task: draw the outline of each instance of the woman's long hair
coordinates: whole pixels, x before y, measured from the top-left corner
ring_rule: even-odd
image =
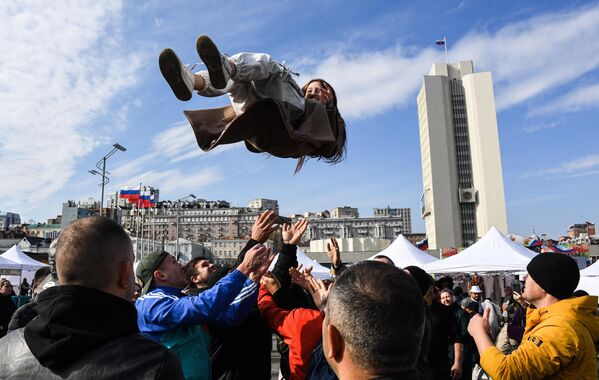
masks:
[[[337,133],[336,140],[336,146],[331,156],[329,157],[324,157],[320,155],[309,155],[299,158],[294,174],[297,174],[302,167],[307,157],[321,159],[330,164],[335,164],[341,161],[345,158],[347,138],[344,121],[339,112],[337,105],[337,97],[334,88],[326,81],[320,78],[316,78],[308,81],[302,88],[302,92],[305,94],[309,85],[314,82],[319,82],[324,87],[330,90],[333,96],[333,98],[330,103],[326,105],[326,108],[334,109],[336,113]]]

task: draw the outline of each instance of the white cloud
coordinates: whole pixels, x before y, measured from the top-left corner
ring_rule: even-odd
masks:
[[[97,145],[106,139],[92,122],[104,114],[107,107],[119,93],[128,88],[137,80],[135,73],[140,66],[141,59],[138,55],[122,48],[120,40],[121,2],[69,1],[20,1],[22,2],[0,2],[0,44],[3,48],[0,57],[0,111],[2,118],[0,125],[0,175],[5,185],[0,188],[0,197],[5,207],[38,203],[60,190],[72,175],[77,161],[88,154]]]
[[[422,76],[427,73],[432,62],[439,61],[442,57],[442,53],[436,49],[430,48],[425,49],[414,55],[399,46],[385,51],[365,52],[355,55],[347,53],[336,53],[323,60],[317,67],[314,74],[306,77],[323,77],[333,85],[338,96],[339,106],[343,116],[349,118],[359,118],[366,117],[381,113],[394,107],[415,103],[414,93],[422,83]]]
[[[546,114],[560,112],[575,112],[587,108],[599,106],[599,84],[595,84],[582,87],[575,89],[564,95],[532,111],[531,114]]]
[[[170,195],[174,197],[180,196],[183,193],[194,192],[198,193],[200,188],[214,184],[223,178],[216,168],[208,168],[203,170],[184,173],[178,169],[173,169],[161,171],[151,170],[143,172],[129,178],[123,182],[123,186],[127,186],[130,188],[136,188],[139,183],[156,187],[160,189],[161,197],[165,198]]]
[[[522,128],[522,132],[529,134],[543,130],[552,129],[556,128],[559,125],[555,122],[550,122],[552,123],[537,124],[526,126]]]
[[[502,109],[515,105],[574,79],[599,67],[599,38],[599,6],[594,6],[542,15],[516,23],[508,24],[494,33],[490,33],[474,31],[459,41],[449,54],[452,59],[472,59],[477,67],[492,70],[497,89],[497,108]]]
[[[552,168],[542,169],[524,174],[520,177],[550,176],[553,175],[573,177],[587,176],[599,173],[599,154],[592,154],[583,157],[564,162]]]
[[[193,131],[187,122],[173,126],[159,133],[152,139],[152,143],[148,153],[131,160],[110,172],[116,177],[125,177],[130,176],[137,172],[143,171],[150,166],[155,166],[158,162],[162,165],[175,163],[197,157],[217,154],[243,146],[243,143],[231,144],[220,146],[209,152],[202,151],[198,146]],[[155,186],[145,178],[144,183]]]
[[[491,70],[493,74],[496,97],[496,105],[499,110],[514,106],[575,79],[599,67],[599,6],[595,6],[548,14],[509,24],[494,32],[474,30],[450,46],[449,55],[450,61],[473,60],[477,71]],[[337,92],[341,111],[347,118],[363,118],[384,112],[394,107],[415,104],[415,96],[422,82],[422,76],[427,73],[434,62],[443,62],[444,58],[442,51],[431,47],[435,42],[431,40],[431,46],[423,49],[401,46],[381,51],[341,52],[337,51],[327,57],[313,61],[320,62],[306,77],[319,76],[330,80]],[[300,64],[307,64],[311,59],[303,59]]]

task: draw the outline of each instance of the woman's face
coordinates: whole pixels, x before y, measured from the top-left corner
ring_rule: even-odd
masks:
[[[0,287],[0,294],[7,295],[11,295],[13,289],[11,283],[7,281],[2,283],[2,287]]]
[[[452,305],[453,301],[453,295],[447,292],[442,292],[440,296],[440,301],[443,305],[450,306]]]
[[[325,85],[319,81],[312,81],[308,86],[305,94],[305,98],[310,98],[316,100],[325,106],[332,98],[332,92],[328,89],[326,85]]]

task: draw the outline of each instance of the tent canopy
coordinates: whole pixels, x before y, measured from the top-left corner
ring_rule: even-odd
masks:
[[[580,272],[581,277],[584,276],[599,276],[599,261],[598,261],[593,264],[582,270]],[[599,279],[596,280],[599,281]]]
[[[373,260],[375,256],[382,255],[387,256],[392,260],[396,267],[403,268],[413,265],[415,266],[422,267],[426,264],[439,261],[425,252],[417,248],[406,238],[401,233],[391,245],[382,251],[375,255],[371,256],[368,260]]]
[[[19,268],[25,270],[29,270],[34,271],[40,268],[47,266],[47,264],[42,263],[33,259],[28,256],[21,250],[19,246],[14,245],[10,249],[1,255],[0,256],[2,258],[7,259],[17,264],[20,264]]]
[[[480,240],[463,251],[449,258],[425,265],[424,268],[428,273],[459,273],[508,272],[526,271],[526,267],[535,254],[534,252],[508,239],[493,226]]]
[[[312,272],[312,276],[322,280],[331,278],[330,269],[320,264],[315,260],[310,258],[298,247],[296,252],[297,256],[298,265],[302,264],[304,268],[311,266],[313,267]],[[273,270],[274,266],[278,259],[279,255],[277,255],[271,264],[269,270]]]
[[[599,277],[593,276],[581,276],[580,281],[576,289],[578,290],[579,289],[584,290],[589,293],[589,295],[599,296]],[[581,273],[582,275],[582,270]]]
[[[8,259],[4,258],[0,255],[0,269],[20,270],[21,270],[21,265],[12,261]]]

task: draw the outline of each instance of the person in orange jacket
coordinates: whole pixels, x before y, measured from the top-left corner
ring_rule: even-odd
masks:
[[[481,357],[480,362],[481,366],[489,376],[496,380],[513,379],[597,379],[595,343],[599,338],[599,317],[596,312],[598,297],[594,296],[572,297],[580,278],[578,266],[572,258],[558,253],[541,253],[532,259],[527,268],[528,274],[522,296],[531,305],[527,310],[526,326],[521,345],[509,355],[505,355],[496,348],[489,337],[488,308],[482,316],[475,316],[471,319],[468,329],[475,341]]]

